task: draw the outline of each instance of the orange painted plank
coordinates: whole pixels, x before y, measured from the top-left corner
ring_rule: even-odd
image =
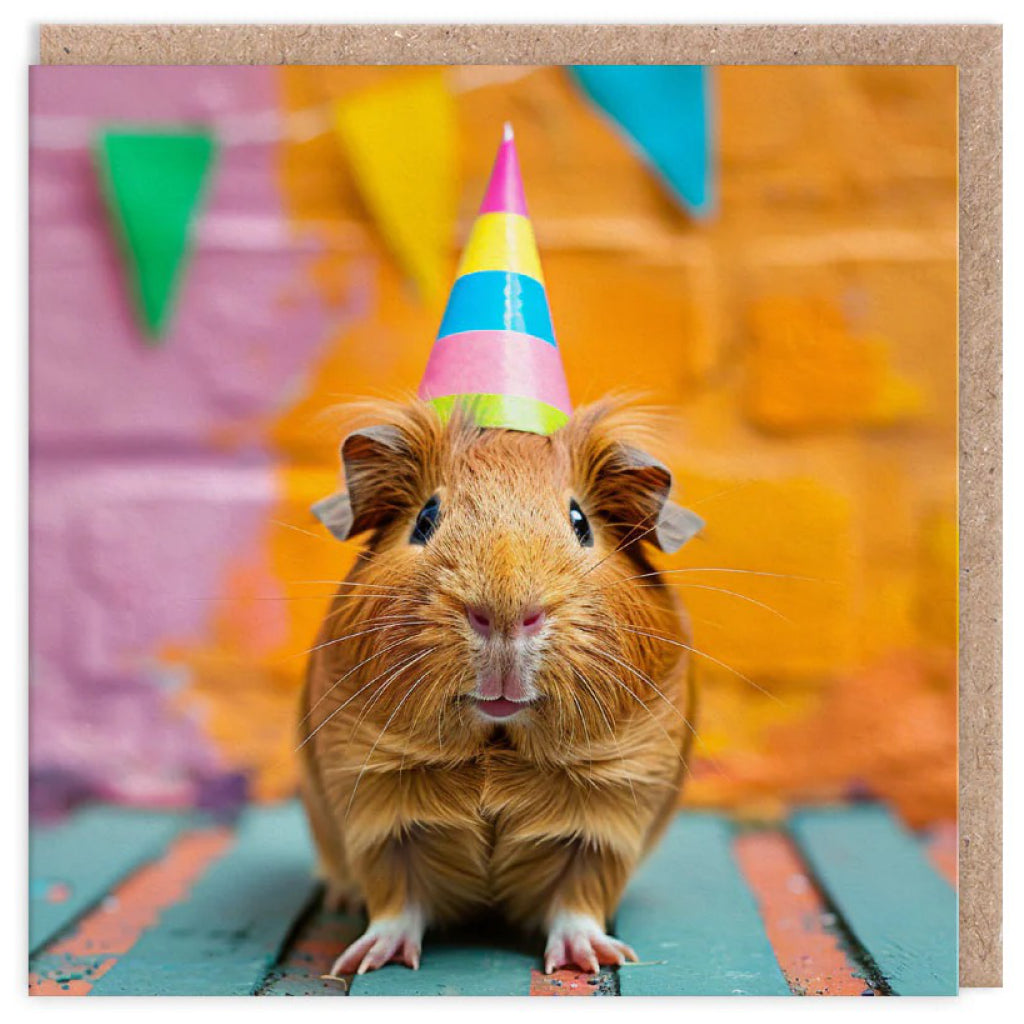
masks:
[[[182,814],[97,804],[83,806],[59,823],[33,823],[29,839],[29,954],[37,953],[71,927],[74,922],[94,908],[114,886],[160,855],[185,824]]]
[[[116,888],[97,908],[82,919],[70,934],[47,947],[30,961],[29,992],[33,995],[88,995],[95,983],[115,965],[134,945],[141,935],[156,924],[164,910],[186,896],[194,884],[227,849],[233,839],[230,830],[221,827],[186,831],[174,841],[161,859],[140,870]]]
[[[768,937],[787,982],[795,993],[811,995],[875,995],[861,970],[844,951],[836,935],[828,926],[829,913],[793,843],[783,833],[767,830],[743,832],[735,840],[735,855],[758,904]]]
[[[548,997],[607,996],[618,995],[615,974],[611,969],[606,969],[597,974],[581,971],[564,969],[555,971],[548,975],[539,970],[534,969],[531,973],[530,996]]]
[[[318,906],[300,926],[290,946],[270,973],[257,994],[263,996],[303,996],[308,995],[347,996],[351,979],[331,980],[325,978],[338,955],[363,932],[365,921],[359,915],[332,911]]]

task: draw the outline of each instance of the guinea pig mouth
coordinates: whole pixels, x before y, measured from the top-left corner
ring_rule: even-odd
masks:
[[[477,709],[487,718],[494,720],[505,720],[528,708],[532,702],[531,700],[515,701],[501,697],[501,698],[486,700],[474,697],[473,702]]]

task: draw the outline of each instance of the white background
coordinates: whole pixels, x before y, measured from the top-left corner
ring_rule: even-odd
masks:
[[[5,768],[0,823],[4,852],[2,994],[13,1019],[69,1014],[76,1019],[103,1020],[137,1015],[174,1021],[179,1015],[244,1019],[287,1014],[289,1018],[404,1020],[409,1024],[456,1019],[488,1022],[523,1016],[658,1018],[678,1022],[753,1015],[759,1024],[808,1017],[895,1014],[904,1019],[1004,1013],[1016,1005],[1015,1020],[1024,1008],[1024,895],[1019,788],[1024,740],[1020,713],[1024,674],[1021,621],[1024,556],[1024,483],[1019,452],[1024,412],[1022,353],[1020,236],[1021,232],[1021,52],[1018,44],[1022,3],[868,0],[855,4],[787,0],[769,4],[721,0],[702,6],[666,0],[635,0],[617,5],[595,0],[519,0],[515,3],[434,0],[428,4],[385,0],[368,6],[294,0],[286,4],[214,0],[181,0],[157,7],[129,0],[91,3],[47,2],[0,14],[0,100],[7,142],[0,151],[0,220],[4,329],[0,335],[0,506],[5,524],[0,534],[0,619],[6,698],[0,724]],[[661,23],[682,21],[702,23],[1000,23],[1004,25],[1005,195],[1004,275],[1005,453],[1005,656],[1004,682],[1005,786],[1005,989],[964,991],[959,999],[849,999],[531,1000],[200,1000],[178,1001],[29,999],[26,994],[27,739],[26,732],[27,624],[27,66],[38,59],[38,24],[43,22],[326,23],[334,22],[549,23]]]

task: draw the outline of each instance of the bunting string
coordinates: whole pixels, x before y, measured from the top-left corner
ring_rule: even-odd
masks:
[[[139,122],[114,117],[37,114],[30,117],[30,148],[36,152],[90,152],[124,259],[129,288],[141,330],[154,345],[170,328],[194,248],[259,249],[294,248],[292,231],[273,217],[216,213],[208,219],[203,208],[209,180],[222,150],[306,142],[333,135],[380,238],[425,303],[441,307],[451,271],[449,260],[457,213],[457,96],[484,88],[507,85],[536,73],[542,66],[446,66],[425,66],[408,78],[371,81],[297,110],[263,109],[229,113],[195,96],[194,108],[177,117]],[[566,69],[583,93],[642,156],[676,199],[699,217],[711,209],[707,69],[695,66],[583,66]],[[353,238],[350,224],[339,226],[346,239],[334,238],[338,225],[323,225],[332,235],[332,244],[362,244],[366,237]]]
[[[303,143],[333,133],[336,104],[340,96],[324,102],[289,112],[272,109],[223,116],[213,112],[206,116],[197,113],[187,120],[216,134],[221,148],[269,145],[281,142]],[[40,114],[30,117],[29,136],[30,148],[38,150],[74,150],[91,147],[98,128],[111,119]],[[463,66],[444,69],[446,85],[455,96],[489,87],[518,81],[542,69],[536,66],[490,67]]]

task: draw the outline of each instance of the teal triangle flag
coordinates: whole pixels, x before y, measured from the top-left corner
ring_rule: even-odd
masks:
[[[194,224],[215,154],[215,142],[209,133],[191,129],[105,131],[98,140],[96,157],[106,201],[128,264],[138,317],[149,338],[159,339],[165,331],[173,313],[187,259],[192,248]]]
[[[572,67],[570,71],[589,98],[613,120],[660,176],[672,194],[697,216],[709,215],[713,207],[713,186],[710,155],[711,129],[709,110],[709,68],[697,65],[589,65]]]

